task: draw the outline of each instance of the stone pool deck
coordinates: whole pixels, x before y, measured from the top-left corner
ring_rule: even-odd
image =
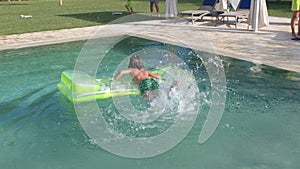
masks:
[[[240,23],[236,30],[233,25],[229,25],[225,23],[216,24],[215,22],[209,19],[192,25],[189,20],[180,18],[174,19],[163,19],[134,22],[124,22],[117,24],[113,24],[102,26],[98,26],[50,31],[30,33],[15,35],[0,36],[0,50],[13,49],[42,45],[82,40],[93,38],[124,35],[135,36],[163,42],[187,47],[194,49],[213,53],[253,62],[257,64],[264,64],[296,72],[300,72],[300,41],[295,41],[291,40],[290,26],[289,24],[290,20],[286,18],[270,17],[270,25],[262,28],[256,33],[247,29],[248,24]]]

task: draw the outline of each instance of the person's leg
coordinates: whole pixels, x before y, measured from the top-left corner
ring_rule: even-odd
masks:
[[[292,14],[290,25],[291,25],[292,37],[296,37],[295,28],[295,21],[297,17],[298,12],[297,11],[293,11]]]
[[[133,8],[133,1],[127,1],[127,5],[129,12],[129,13],[133,14],[134,13]]]
[[[133,1],[128,1],[128,5],[127,3],[129,10],[130,8],[130,13],[133,14],[134,13],[133,8]]]
[[[160,16],[159,8],[158,4],[158,0],[156,0],[155,3],[155,5],[158,16]]]
[[[130,14],[131,12],[131,11],[129,7],[127,6],[129,5],[124,5],[124,6],[127,10]]]
[[[298,34],[297,34],[299,38],[300,36],[300,11],[298,11]]]
[[[130,7],[130,13],[133,14],[134,12],[132,7]]]
[[[151,17],[153,14],[153,4],[155,3],[151,2],[150,3],[150,7]]]

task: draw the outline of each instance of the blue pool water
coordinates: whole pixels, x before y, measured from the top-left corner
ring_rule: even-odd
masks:
[[[201,56],[211,55],[202,51],[199,59],[192,50],[148,40],[132,37],[128,37],[117,44],[109,51],[99,66],[97,77],[110,77],[119,69],[117,65],[133,53],[137,51],[145,51],[144,54],[149,56],[145,61],[150,68],[160,63],[157,59],[159,55],[152,56],[150,51],[172,50],[191,72],[199,90],[198,100],[199,108],[197,117],[191,120],[188,113],[184,122],[193,124],[191,129],[179,144],[167,151],[152,157],[142,158],[130,158],[117,155],[98,145],[86,132],[79,121],[73,105],[64,95],[57,90],[56,85],[60,80],[60,73],[65,70],[73,69],[85,41],[12,50],[0,51],[0,159],[0,166],[4,169],[29,169],[33,168],[48,169],[90,169],[95,168],[112,169],[121,168],[128,169],[139,168],[164,169],[168,168],[179,169],[197,169],[201,168],[236,169],[297,169],[300,165],[300,77],[298,73],[290,72],[266,66],[258,66],[252,63],[220,56],[223,62],[226,79],[227,92],[224,112],[221,120],[215,132],[205,143],[199,144],[199,135],[209,111],[211,96],[210,91],[212,87],[205,67],[202,63]],[[148,124],[138,124],[125,122],[118,116],[118,112],[115,108],[113,99],[96,101],[105,118],[111,127],[134,138],[148,137],[162,133],[176,122],[177,113],[164,116],[160,121]],[[150,106],[138,97],[132,97],[139,103],[134,106],[138,109],[144,109]],[[192,100],[184,100],[180,102],[189,104]],[[107,143],[113,142],[113,139],[107,138]],[[122,146],[113,148],[122,150]],[[182,112],[188,111],[186,106]],[[177,111],[183,107],[177,107]],[[154,147],[163,146],[158,144]]]

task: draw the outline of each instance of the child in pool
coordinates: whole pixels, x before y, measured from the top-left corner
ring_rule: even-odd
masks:
[[[124,74],[130,74],[134,81],[139,87],[139,89],[142,95],[144,95],[147,100],[148,101],[152,101],[153,98],[152,93],[153,90],[158,89],[159,85],[156,79],[160,79],[161,77],[160,75],[152,73],[144,69],[144,64],[143,66],[142,60],[139,56],[135,55],[130,58],[130,60],[129,65],[127,70],[122,70],[117,73],[113,79],[113,80],[117,80],[118,79]]]

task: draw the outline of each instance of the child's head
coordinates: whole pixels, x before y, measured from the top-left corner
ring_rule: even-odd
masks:
[[[140,56],[135,55],[131,57],[130,60],[128,67],[128,68],[132,68],[143,69],[144,67],[143,62],[142,64],[142,60]]]

